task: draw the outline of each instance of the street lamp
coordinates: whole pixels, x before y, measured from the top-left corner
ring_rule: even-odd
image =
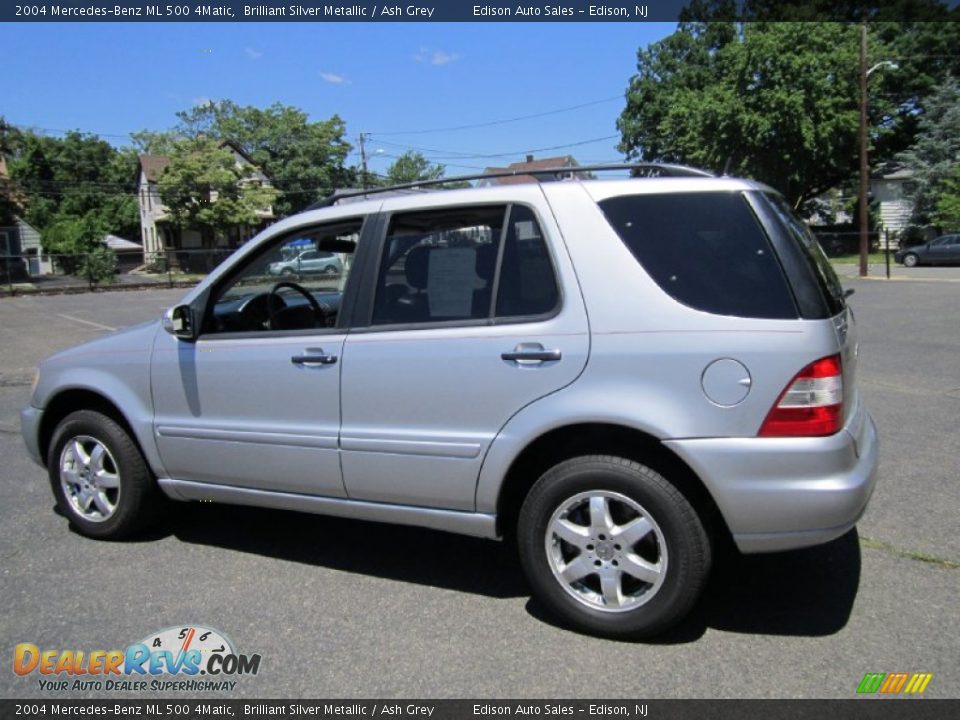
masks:
[[[867,78],[876,70],[882,68],[898,69],[898,65],[891,61],[882,61],[867,69],[867,29],[865,23],[861,27],[860,66],[860,176],[859,203],[859,228],[860,232],[859,255],[859,275],[865,278],[868,274],[869,233],[869,207],[868,202],[869,180],[868,147]]]

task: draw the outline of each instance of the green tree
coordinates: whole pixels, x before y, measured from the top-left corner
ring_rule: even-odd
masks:
[[[24,198],[24,219],[42,231],[61,220],[80,219],[93,212],[105,230],[127,238],[139,235],[139,219],[134,187],[136,158],[131,151],[119,151],[96,136],[72,131],[59,138],[38,135],[30,131],[24,131],[8,138],[9,154],[8,166],[11,179]]]
[[[201,138],[193,140],[183,140],[176,143],[170,156],[170,163],[157,182],[162,202],[167,206],[170,220],[175,226],[200,229],[204,247],[213,247],[218,234],[225,233],[237,225],[254,225],[260,221],[262,211],[271,205],[277,197],[276,189],[262,186],[258,178],[257,167],[238,162],[232,150],[213,138]]]
[[[919,127],[914,144],[896,157],[912,174],[910,195],[914,202],[913,222],[918,225],[926,225],[934,221],[942,223],[944,210],[940,207],[941,197],[945,192],[948,198],[954,193],[947,187],[957,171],[957,163],[960,158],[960,84],[952,77],[942,84],[926,101],[926,109],[919,121]],[[949,206],[951,201],[946,198],[945,203]]]
[[[15,182],[8,177],[0,178],[0,227],[13,225],[17,217],[22,211]],[[19,135],[19,131],[14,127],[8,124],[4,118],[0,115],[0,158],[5,159],[12,155],[13,147]]]
[[[116,256],[112,249],[101,243],[98,247],[83,255],[78,269],[80,274],[86,278],[91,289],[100,282],[114,282],[117,265]]]
[[[935,218],[938,225],[946,232],[960,231],[960,165],[955,165],[952,171],[943,181],[941,190],[937,197]]]
[[[178,138],[173,132],[167,131],[157,131],[144,130],[130,133],[133,148],[137,154],[157,155],[168,155],[173,151],[176,141],[184,138]]]
[[[386,183],[390,185],[409,183],[420,181],[441,179],[445,173],[445,167],[440,164],[432,164],[419,152],[408,150],[398,157],[394,161],[386,170]]]
[[[950,9],[943,0],[891,0],[885,3],[844,0],[690,0],[675,34],[638,52],[638,72],[629,83],[626,107],[617,122],[622,134],[621,149],[633,159],[682,162],[749,175],[773,184],[797,205],[831,186],[841,186],[855,178],[857,172],[859,44],[860,23],[868,24],[868,64],[891,60],[899,67],[874,73],[869,79],[870,160],[875,166],[889,161],[913,143],[931,91],[951,74],[960,74],[960,8]]]
[[[630,80],[626,107],[617,123],[622,135],[620,149],[633,159],[686,163],[720,172],[748,175],[776,187],[796,206],[846,179],[856,165],[858,121],[857,87],[858,47],[855,27],[837,23],[756,23],[739,26],[728,23],[686,23],[674,34],[638,53],[638,73]]]
[[[949,75],[960,76],[960,54],[955,52],[960,40],[960,5],[950,8],[945,0],[889,0],[869,2],[862,0],[691,0],[681,14],[682,28],[705,22],[728,24],[735,21],[765,22],[804,21],[828,21],[859,26],[862,22],[868,26],[868,62],[870,66],[885,60],[894,62],[900,67],[895,71],[886,70],[871,76],[868,87],[871,136],[870,160],[875,164],[885,163],[912,144],[925,108],[925,100]],[[852,67],[851,72],[858,72],[859,67]]]
[[[103,264],[100,260],[105,249],[112,257],[112,252],[104,246],[103,240],[106,233],[102,222],[93,211],[81,217],[63,216],[46,227],[41,234],[41,244],[45,253],[53,255],[56,263],[67,274],[84,274],[92,283],[112,276],[114,264],[108,271],[103,270]],[[98,259],[91,261],[89,256],[96,253]]]
[[[281,216],[297,212],[340,187],[349,187],[355,181],[355,170],[345,166],[346,159],[352,147],[344,138],[345,124],[336,114],[327,120],[313,122],[299,109],[277,103],[265,109],[239,106],[228,100],[204,104],[176,114],[180,125],[170,134],[174,137],[197,138],[207,137],[236,143],[263,170],[279,193],[275,203],[275,212]],[[158,134],[143,133],[138,137],[144,145],[158,151],[163,150],[171,139]]]

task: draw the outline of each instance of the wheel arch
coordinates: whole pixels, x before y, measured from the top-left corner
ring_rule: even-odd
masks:
[[[732,543],[732,537],[724,519],[710,492],[695,472],[678,456],[655,437],[638,429],[614,423],[590,422],[564,425],[545,432],[529,442],[510,464],[499,489],[496,508],[498,533],[507,538],[512,538],[523,501],[540,476],[549,468],[565,460],[584,455],[613,455],[635,461],[647,466],[659,473],[681,492],[698,513],[712,539]]]
[[[41,461],[46,465],[51,442],[56,429],[60,422],[71,413],[81,410],[90,410],[100,412],[113,420],[126,432],[144,456],[148,457],[141,442],[130,421],[115,402],[102,393],[88,388],[74,387],[62,390],[48,400],[45,406],[39,429],[38,438]]]

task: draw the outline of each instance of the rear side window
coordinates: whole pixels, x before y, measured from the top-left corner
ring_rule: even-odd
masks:
[[[831,264],[808,226],[794,214],[784,199],[780,195],[767,194],[767,198],[773,207],[779,219],[801,252],[816,281],[821,299],[826,306],[827,316],[834,316],[844,309],[845,305],[842,286]],[[803,280],[790,274],[796,284]]]
[[[546,245],[535,216],[529,208],[515,205],[511,209],[503,249],[495,316],[499,318],[533,316],[547,313],[554,309],[560,299],[552,265]]]
[[[601,201],[599,205],[607,219],[634,257],[661,288],[678,301],[695,309],[715,314],[754,318],[785,319],[797,318],[798,314],[791,292],[768,239],[743,196],[735,193],[706,192],[622,196]]]
[[[497,205],[428,210],[393,215],[388,229],[375,296],[372,325],[488,320],[516,321],[549,313],[559,304],[559,291],[544,237],[534,213],[527,207]]]

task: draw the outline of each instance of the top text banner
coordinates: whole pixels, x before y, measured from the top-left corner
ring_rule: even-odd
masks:
[[[843,20],[858,20],[849,13],[873,19],[896,20],[910,8],[911,3],[892,0],[860,3],[852,10],[854,3],[833,5],[802,0],[756,3],[762,10],[762,18],[751,17],[751,3],[743,0],[731,4],[737,17],[723,18],[716,14],[717,3],[695,4],[703,18],[686,9],[691,0],[646,0],[600,4],[581,0],[542,3],[463,0],[422,0],[418,2],[321,2],[317,0],[224,0],[214,3],[180,1],[174,4],[142,0],[4,0],[0,6],[0,22],[331,22],[676,22],[683,19]],[[958,0],[941,0],[942,8],[951,8],[950,19],[956,21]],[[930,19],[944,20],[944,14],[934,12]],[[911,20],[923,19],[910,10]]]
[[[7,0],[0,11],[0,22],[29,22],[236,22],[240,21],[323,22],[486,22],[548,21],[591,22],[603,21],[630,22],[677,21],[687,0],[644,0],[638,3],[594,4],[580,0],[554,3],[495,2],[478,2],[470,0],[430,0],[418,2],[322,2],[315,0],[253,0],[246,1],[224,0],[214,3],[180,1],[173,4],[143,0],[28,0],[11,2]]]

